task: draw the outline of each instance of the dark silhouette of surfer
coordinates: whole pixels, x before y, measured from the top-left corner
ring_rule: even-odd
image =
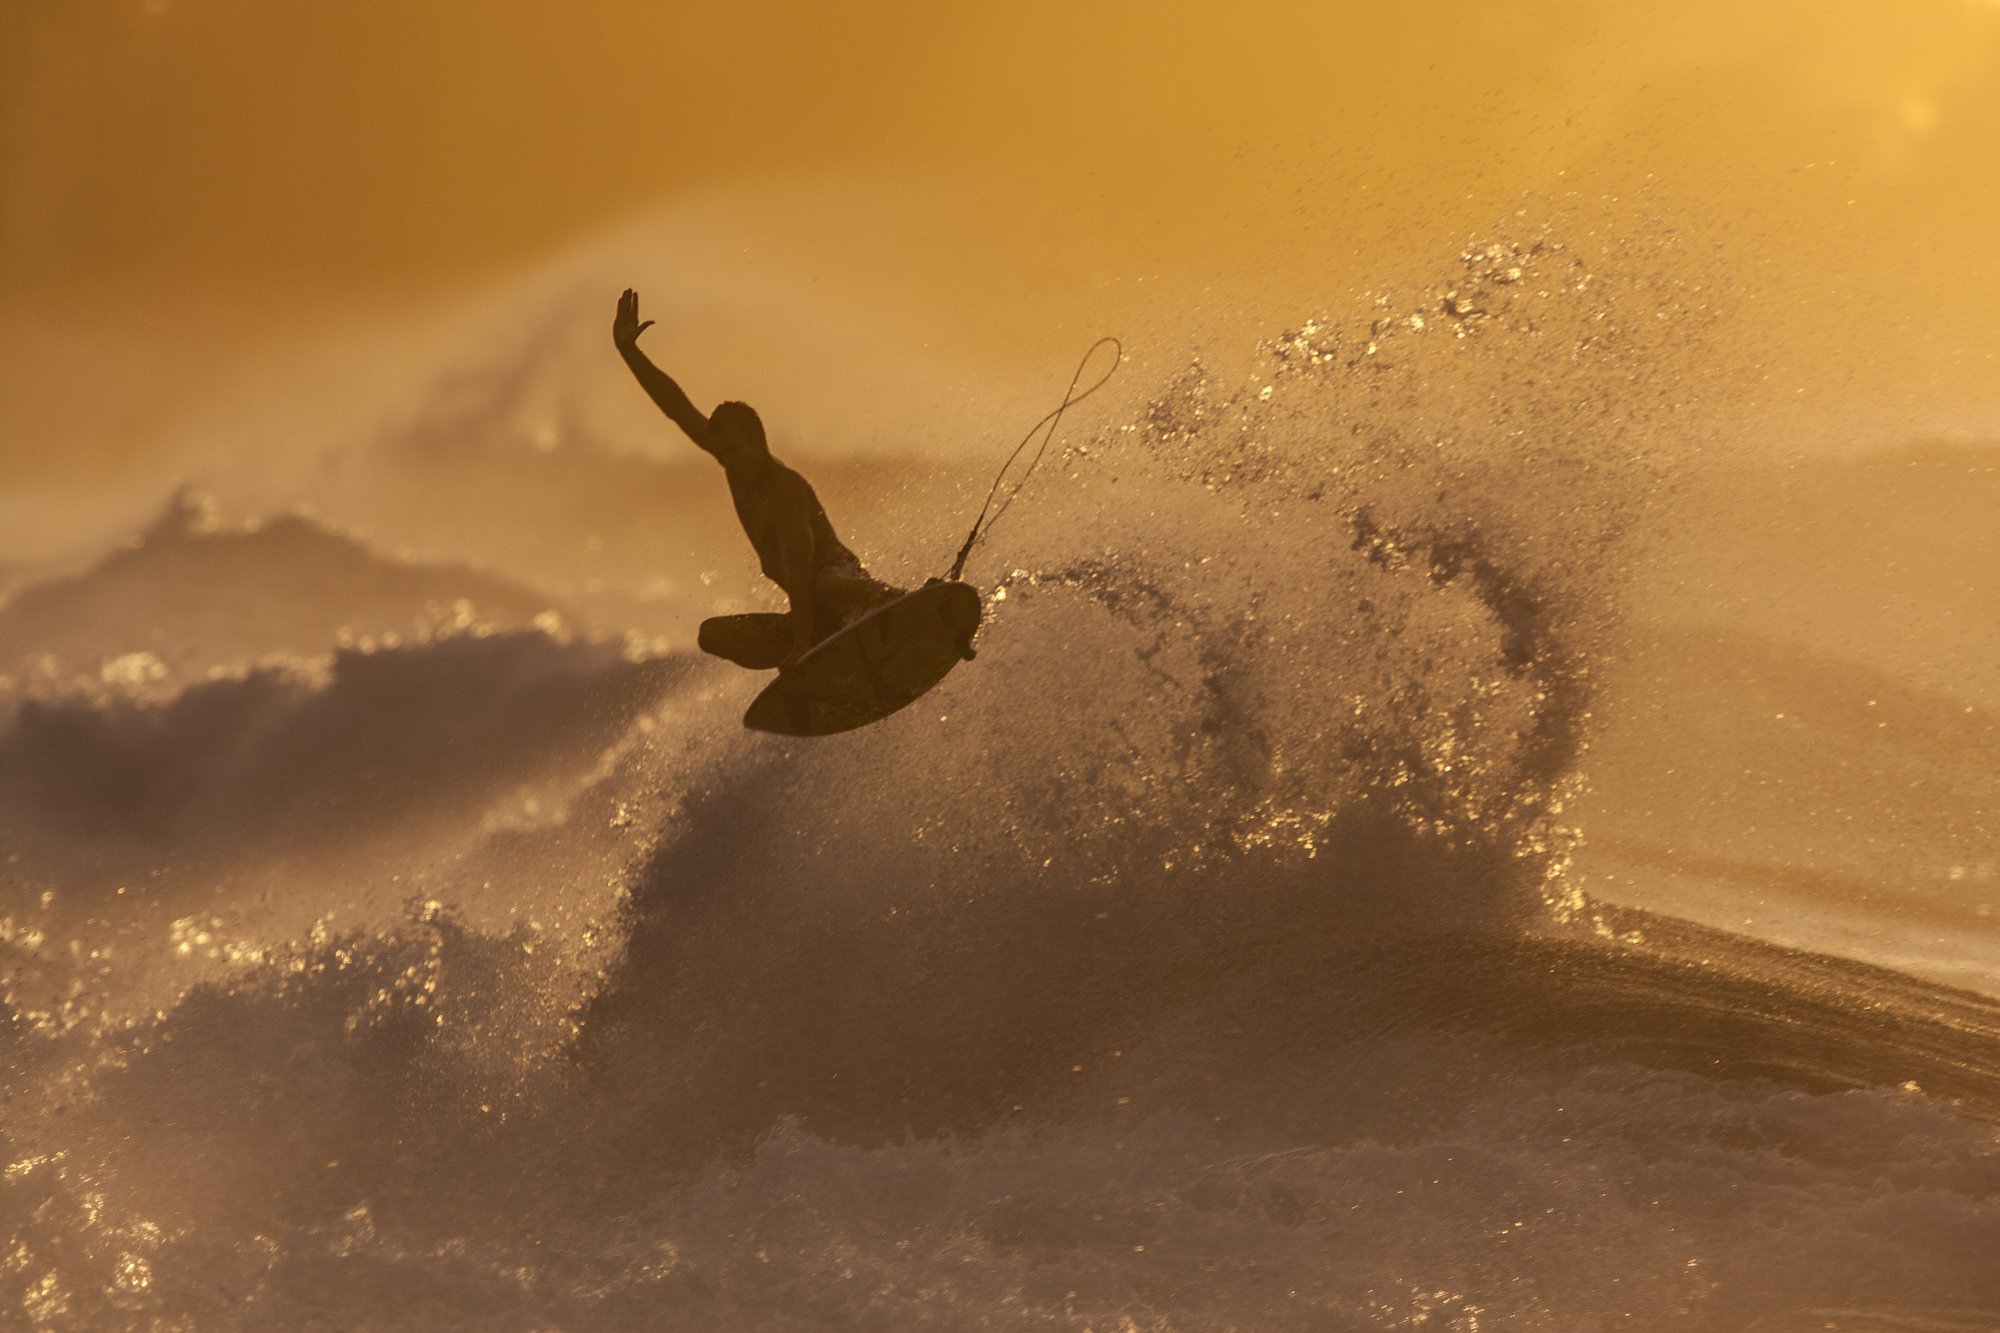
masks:
[[[762,572],[785,592],[790,602],[789,614],[758,613],[708,618],[700,625],[698,644],[704,651],[753,670],[787,666],[811,646],[871,610],[904,595],[904,591],[871,578],[855,554],[838,538],[813,488],[799,473],[772,457],[759,415],[745,403],[724,401],[707,416],[698,411],[673,379],[657,368],[637,346],[638,337],[655,321],[639,319],[637,293],[629,288],[619,297],[612,338],[622,358],[653,401],[693,442],[723,465],[737,515],[757,554]]]

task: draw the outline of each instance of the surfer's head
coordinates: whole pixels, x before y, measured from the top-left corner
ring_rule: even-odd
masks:
[[[725,463],[738,459],[747,460],[768,456],[768,446],[761,420],[755,410],[742,402],[728,401],[717,406],[709,417],[709,443],[712,452]]]

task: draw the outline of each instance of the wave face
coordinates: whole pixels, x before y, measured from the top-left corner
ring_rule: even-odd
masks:
[[[1702,384],[1707,317],[1671,247],[1580,250],[1544,233],[1471,245],[1430,283],[1275,333],[1230,369],[1181,358],[1131,365],[972,562],[990,605],[978,659],[885,725],[809,744],[741,732],[752,679],[680,652],[697,614],[768,603],[740,550],[712,557],[688,533],[731,539],[716,478],[617,451],[583,413],[523,426],[602,330],[555,316],[517,353],[443,373],[404,416],[305,469],[287,505],[221,519],[182,499],[127,546],[72,570],[21,570],[0,615],[0,889],[0,1309],[29,1328],[668,1329],[1986,1329],[2000,1325],[2000,1010],[1978,949],[1981,701],[1737,627],[1638,624],[1660,518],[1725,415]],[[883,570],[910,577],[973,481],[949,458],[798,459]],[[1865,940],[1926,912],[1966,923],[1952,958],[1818,954],[1656,910],[1650,874],[1686,895],[1802,894]],[[1755,749],[1799,798],[1751,806],[1765,841],[1734,840],[1727,800],[1605,807],[1658,757],[1698,766],[1804,691],[1806,732]],[[1814,863],[1805,788],[1814,754],[1835,753],[1849,809],[1931,842],[1955,897]],[[1633,661],[1687,670],[1620,713]],[[1856,796],[1869,763],[1923,797]],[[1903,729],[1886,760],[1850,708]]]

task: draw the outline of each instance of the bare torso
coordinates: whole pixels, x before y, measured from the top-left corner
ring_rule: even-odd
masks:
[[[802,528],[810,533],[813,573],[860,571],[860,561],[835,533],[815,491],[802,475],[773,458],[759,466],[729,467],[726,472],[734,507],[757,555],[762,573],[782,588],[785,584],[782,550],[786,537]]]

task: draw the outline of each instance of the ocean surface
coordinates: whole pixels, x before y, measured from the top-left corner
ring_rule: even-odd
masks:
[[[1151,321],[1110,388],[1080,408],[967,572],[989,601],[977,659],[883,725],[812,743],[740,730],[759,679],[692,651],[700,616],[778,606],[735,527],[720,474],[649,411],[608,344],[622,242],[564,261],[397,353],[373,396],[270,441],[281,457],[199,468],[0,576],[0,1327],[55,1330],[1760,1330],[2000,1330],[2000,600],[2000,455],[1974,434],[1795,449],[1758,433],[1700,278],[1684,255],[1526,224],[1440,254],[1425,275],[1230,341]],[[791,312],[768,346],[714,349],[665,321],[647,344],[700,402],[749,397],[876,573],[909,584],[943,570],[1006,447],[1054,398],[1090,334],[1051,347],[1042,378],[979,380],[877,326],[856,337],[933,396],[865,413],[814,374],[803,293],[730,288],[702,298]],[[800,367],[789,414],[756,393]]]

